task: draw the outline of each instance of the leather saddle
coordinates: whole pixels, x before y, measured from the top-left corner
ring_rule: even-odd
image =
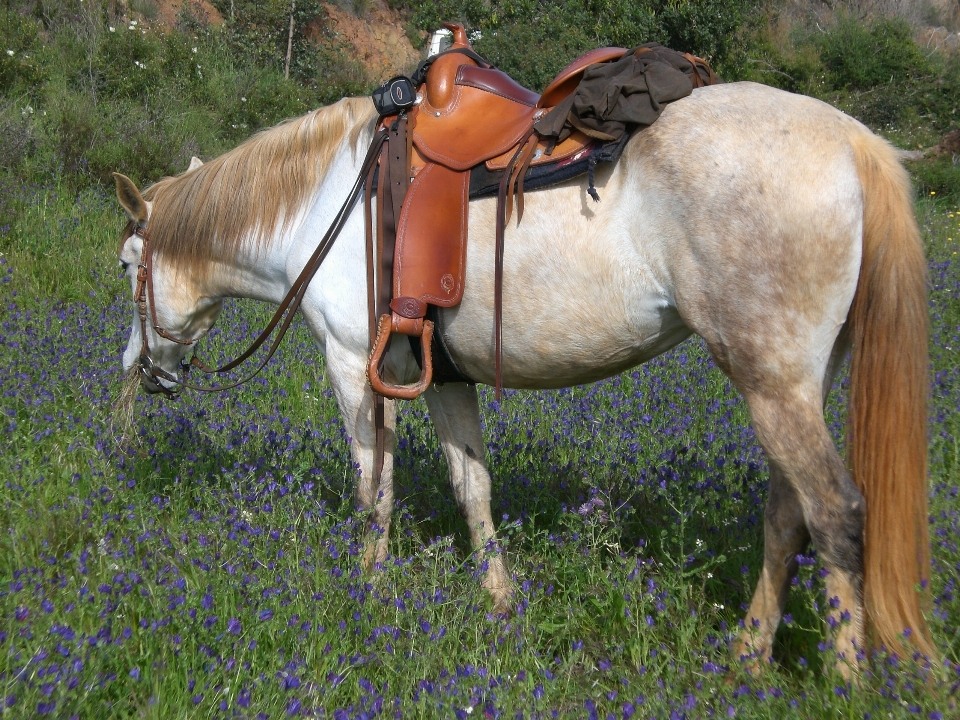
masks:
[[[377,232],[378,266],[382,277],[374,314],[378,317],[367,374],[374,392],[386,397],[411,399],[422,393],[432,381],[431,345],[433,325],[427,318],[428,306],[453,307],[461,301],[464,283],[471,169],[485,163],[487,170],[502,172],[498,234],[496,332],[497,386],[500,390],[500,295],[502,268],[502,231],[512,211],[513,187],[518,191],[518,215],[522,215],[522,177],[531,166],[560,161],[581,151],[594,140],[578,131],[555,145],[541,140],[533,130],[534,123],[574,91],[588,66],[620,58],[628,51],[622,48],[601,48],[585,54],[563,69],[540,96],[525,88],[504,73],[484,63],[472,51],[463,25],[444,23],[454,36],[450,49],[433,61],[419,90],[417,103],[403,118],[387,117],[382,122],[390,128],[386,163],[381,159],[377,198],[382,220]],[[422,376],[414,385],[394,385],[383,380],[380,366],[393,332],[421,338]],[[395,158],[405,157],[402,178],[386,167]]]

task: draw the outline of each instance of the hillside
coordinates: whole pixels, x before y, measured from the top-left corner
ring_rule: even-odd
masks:
[[[582,52],[603,45],[631,46],[653,40],[706,57],[726,80],[748,79],[819,97],[852,114],[905,149],[930,148],[958,126],[960,99],[960,20],[956,2],[932,0],[921,6],[910,0],[864,0],[827,6],[804,0],[699,0],[678,5],[667,0],[605,0],[587,6],[577,0],[549,0],[534,6],[454,0],[407,1],[347,0],[334,4],[311,0],[263,3],[252,0],[66,0],[43,4],[38,0],[10,0],[0,20],[0,183],[67,183],[70,187],[107,186],[112,171],[122,169],[140,183],[183,170],[192,155],[209,158],[233,146],[256,130],[348,94],[364,94],[383,79],[416,67],[429,32],[444,19],[458,19],[481,32],[476,50],[529,88],[541,89],[561,67]],[[942,156],[913,168],[922,192],[953,193],[959,183],[952,159]],[[17,208],[15,193],[0,201],[0,226],[11,223]]]

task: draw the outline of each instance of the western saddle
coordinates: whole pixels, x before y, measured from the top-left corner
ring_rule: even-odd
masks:
[[[623,57],[625,48],[603,48],[587,53],[562,70],[541,95],[524,88],[503,72],[484,63],[472,51],[463,25],[444,23],[453,35],[451,48],[432,62],[418,94],[418,103],[403,115],[383,118],[383,126],[389,129],[386,149],[380,161],[377,196],[381,224],[377,229],[378,266],[382,280],[377,291],[370,290],[372,352],[368,364],[368,379],[377,395],[400,399],[414,399],[432,383],[433,364],[431,350],[433,323],[427,319],[428,306],[453,307],[462,299],[465,272],[470,170],[485,162],[487,170],[502,173],[498,219],[496,271],[496,384],[498,395],[501,386],[500,337],[503,229],[511,214],[514,187],[518,198],[518,216],[522,216],[523,175],[531,166],[559,162],[580,152],[594,140],[578,131],[553,146],[533,133],[533,123],[575,90],[587,66]],[[421,378],[412,385],[393,385],[382,379],[381,364],[393,332],[420,338]],[[368,266],[373,261],[368,221]],[[367,195],[368,208],[370,200],[371,175]]]

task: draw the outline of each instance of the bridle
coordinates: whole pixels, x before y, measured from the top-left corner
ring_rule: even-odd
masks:
[[[198,340],[177,337],[159,325],[156,312],[157,305],[153,279],[153,253],[147,228],[139,223],[134,224],[132,236],[140,237],[142,242],[134,299],[137,306],[141,331],[141,347],[137,362],[137,371],[140,377],[158,388],[164,395],[175,396],[180,390],[166,387],[161,380],[173,383],[180,388],[184,387],[204,392],[216,392],[236,387],[255,377],[272,357],[286,333],[311,281],[342,230],[354,205],[363,192],[365,182],[378,158],[386,136],[386,130],[380,130],[375,135],[360,170],[351,192],[299,275],[293,283],[266,327],[245,351],[235,359],[218,368],[210,368],[194,354],[189,363],[181,361],[179,368],[184,377],[178,377],[164,370],[151,358],[147,328],[149,303],[149,319],[153,329],[160,337],[180,345],[193,346]],[[231,384],[216,386],[200,386],[187,381],[186,376],[192,366],[208,374],[224,373],[236,368],[260,348],[279,326],[279,331],[271,344],[266,356],[249,375]]]
[[[137,370],[142,380],[147,380],[157,387],[159,391],[168,396],[175,396],[178,391],[165,386],[160,380],[164,379],[180,386],[187,384],[179,378],[168,373],[155,363],[151,357],[147,329],[147,308],[149,296],[150,318],[154,331],[161,337],[178,344],[187,346],[195,344],[196,340],[183,339],[173,335],[159,325],[156,313],[156,295],[153,282],[152,261],[153,256],[151,244],[146,228],[138,223],[134,227],[131,237],[140,237],[142,242],[141,252],[137,272],[137,282],[134,294],[134,301],[138,310],[141,333],[141,346],[137,361]],[[192,364],[203,365],[195,355],[190,364],[181,362],[181,369],[185,374]]]

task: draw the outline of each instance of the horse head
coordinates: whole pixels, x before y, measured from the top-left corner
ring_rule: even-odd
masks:
[[[121,242],[119,261],[131,285],[134,308],[132,327],[122,361],[125,372],[137,371],[142,387],[149,393],[176,394],[181,388],[180,372],[187,367],[185,359],[199,338],[206,334],[215,322],[222,307],[222,299],[205,293],[195,274],[172,263],[168,253],[154,251],[150,244],[149,230],[154,203],[147,200],[132,181],[124,175],[114,173],[117,197],[129,220]],[[190,172],[202,163],[194,157]]]

